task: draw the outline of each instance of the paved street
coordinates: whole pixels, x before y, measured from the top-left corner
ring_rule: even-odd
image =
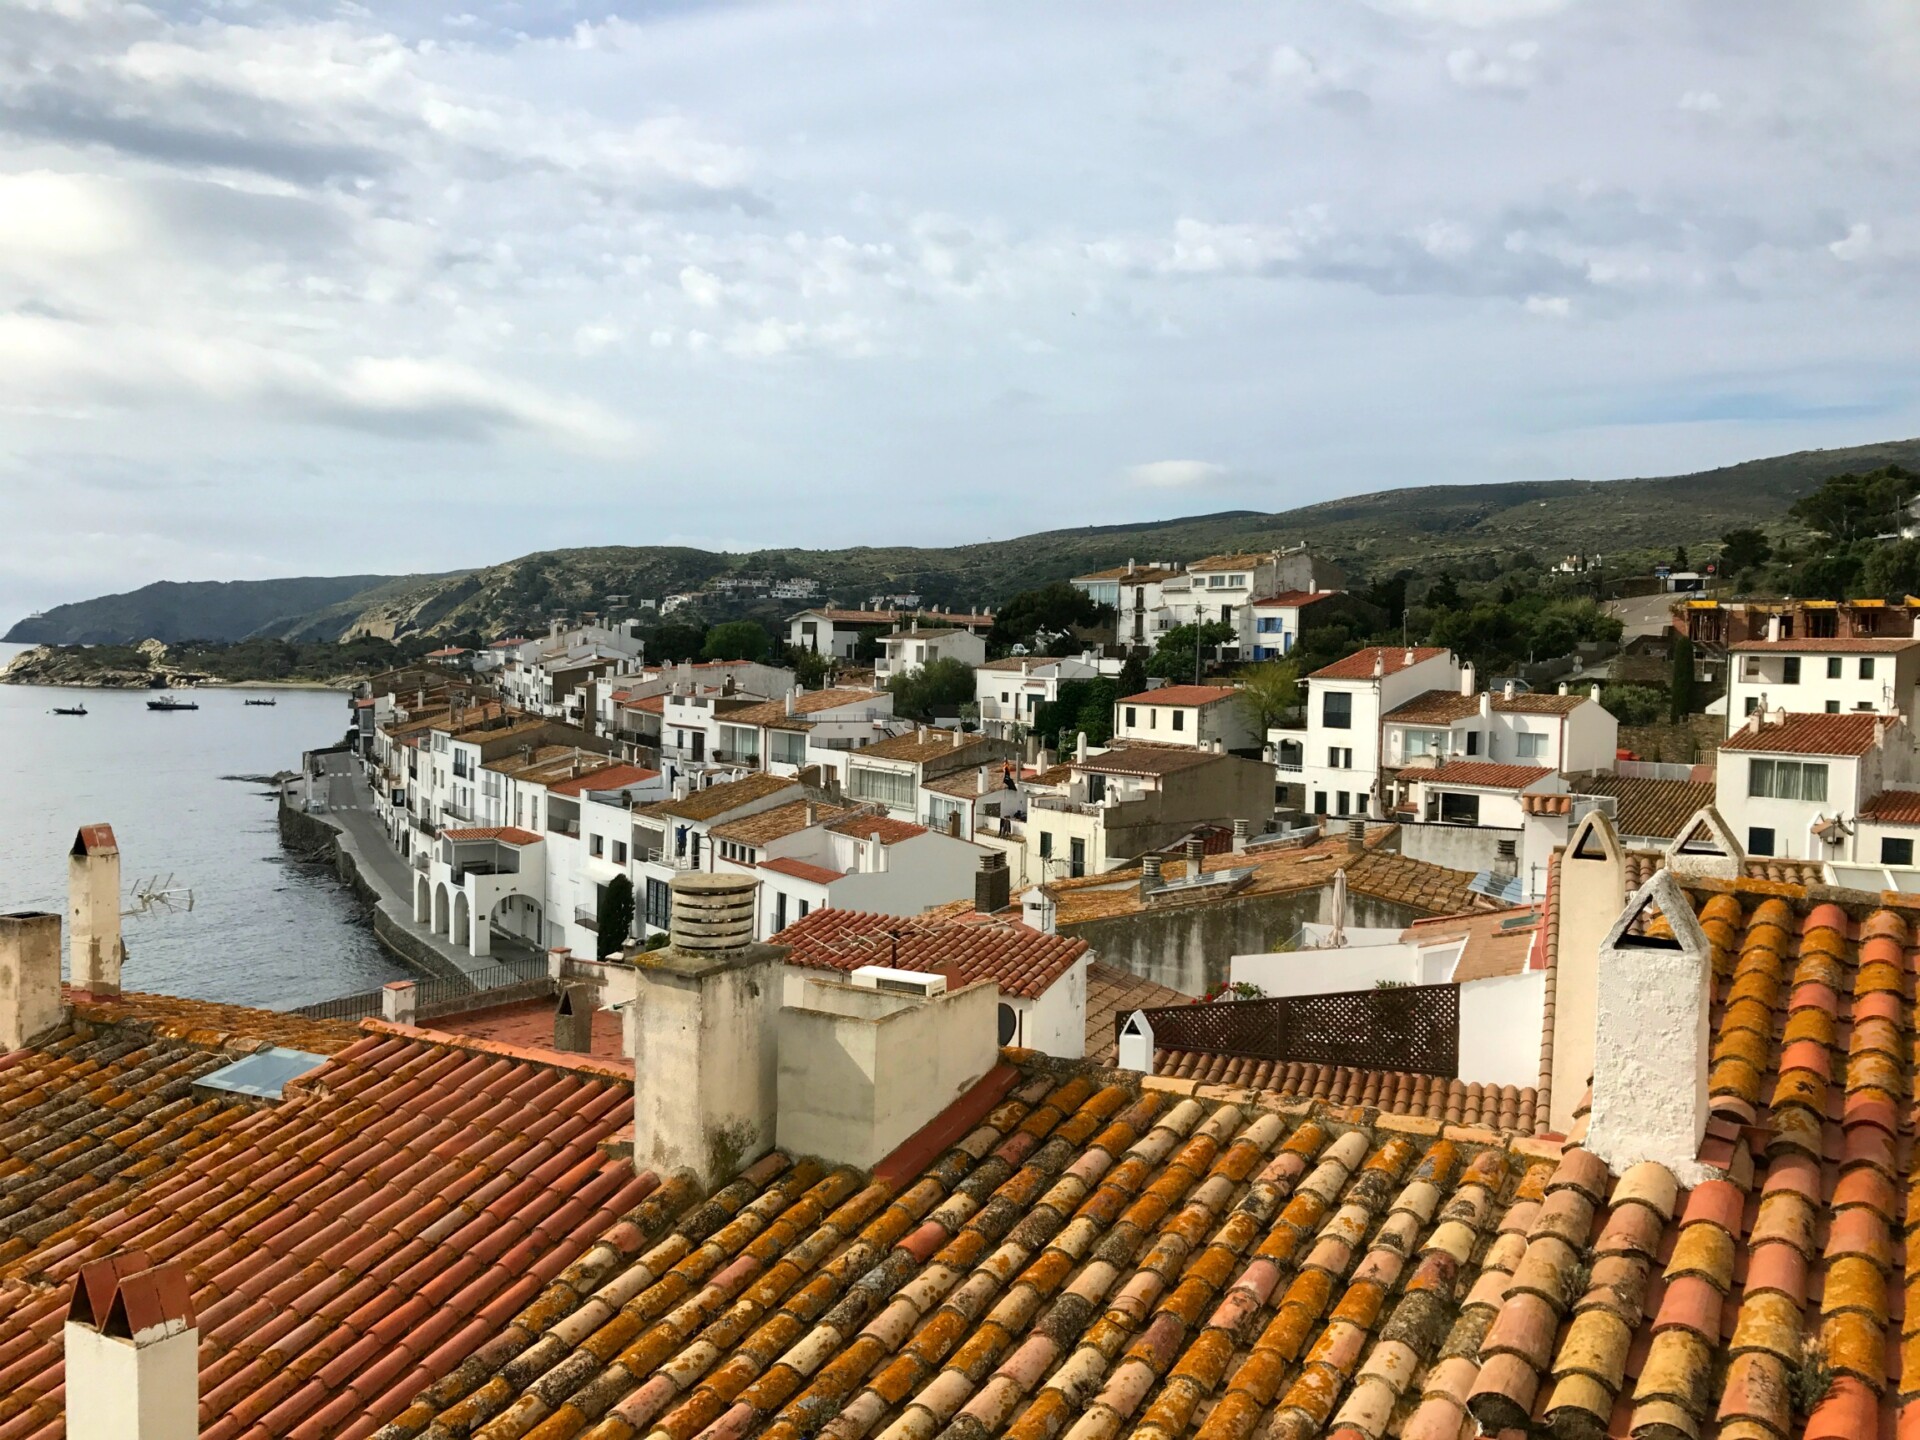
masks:
[[[341,829],[343,846],[352,854],[362,876],[383,894],[379,904],[392,921],[432,949],[463,974],[471,977],[499,966],[511,966],[531,974],[544,972],[545,957],[538,949],[494,931],[491,956],[475,957],[412,920],[412,889],[416,872],[392,847],[371,806],[370,796],[359,779],[357,760],[350,754],[335,752],[320,757],[325,779],[315,784],[315,793],[326,805],[325,817]]]

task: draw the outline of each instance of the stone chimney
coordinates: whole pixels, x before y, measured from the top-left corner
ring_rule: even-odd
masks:
[[[1462,665],[1459,692],[1462,696],[1472,696],[1475,692],[1475,667],[1469,662]]]
[[[1346,830],[1346,848],[1351,853],[1363,852],[1366,848],[1366,822],[1364,818],[1348,819]]]
[[[83,1266],[72,1285],[63,1332],[67,1435],[70,1440],[195,1440],[199,1433],[198,1344],[187,1276],[178,1265],[152,1265],[144,1252],[128,1251]]]
[[[1656,871],[1633,896],[1606,937],[1599,952],[1592,1107],[1586,1146],[1616,1174],[1644,1160],[1666,1165],[1683,1187],[1697,1186],[1717,1173],[1697,1160],[1709,1116],[1707,1083],[1712,973],[1711,946],[1673,874]],[[1670,935],[1635,932],[1647,911],[1657,911],[1667,922]]]
[[[63,1022],[60,986],[61,918],[54,913],[20,912],[0,916],[0,1055],[22,1048],[57,1028]]]
[[[1248,820],[1244,818],[1235,818],[1232,823],[1232,847],[1233,853],[1242,854],[1246,851],[1249,839],[1250,825]]]
[[[411,980],[397,980],[384,985],[381,994],[383,1019],[391,1023],[410,1026],[415,1024],[418,1011],[418,982]]]
[[[635,1087],[635,1166],[662,1174],[688,1168],[709,1193],[774,1144],[777,1110],[778,1016],[782,998],[781,965],[788,948],[754,943],[757,880],[733,874],[681,873],[671,880],[670,946],[641,957],[636,966],[636,998],[628,1013],[629,1052],[646,1083]]]
[[[111,826],[98,824],[80,828],[69,854],[69,924],[70,970],[73,988],[99,998],[120,995],[124,949],[121,932],[120,899],[120,856]]]
[[[1619,839],[1609,819],[1598,809],[1590,811],[1573,830],[1556,862],[1560,917],[1558,962],[1553,973],[1553,988],[1545,1018],[1550,1033],[1543,1044],[1542,1069],[1549,1077],[1550,1130],[1568,1134],[1594,1069],[1597,990],[1597,956],[1618,914],[1625,883],[1625,859]]]
[[[1199,879],[1203,871],[1205,852],[1204,839],[1192,837],[1186,840],[1184,846],[1184,854],[1186,865],[1186,877],[1189,882]]]
[[[593,1006],[585,990],[579,986],[563,986],[556,1006],[554,1020],[554,1050],[564,1053],[589,1054],[592,1047],[592,1030]]]
[[[974,909],[977,913],[992,914],[1004,909],[1010,904],[1010,874],[1005,853],[997,850],[991,850],[982,855],[975,879]]]
[[[1141,865],[1140,892],[1143,897],[1162,886],[1161,866],[1161,857],[1157,854],[1150,853],[1142,856]]]

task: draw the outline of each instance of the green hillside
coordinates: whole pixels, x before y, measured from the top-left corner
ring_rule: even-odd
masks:
[[[399,577],[362,575],[242,581],[156,582],[133,591],[55,607],[43,615],[19,621],[0,638],[10,642],[72,644],[126,644],[153,637],[170,643],[185,640],[235,641],[392,582]]]

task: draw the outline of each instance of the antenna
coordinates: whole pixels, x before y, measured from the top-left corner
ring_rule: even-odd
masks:
[[[182,909],[188,912],[193,911],[195,895],[191,887],[174,885],[174,872],[170,872],[163,878],[157,876],[135,883],[131,890],[132,908],[120,912],[123,918],[140,918],[159,913],[173,914]]]

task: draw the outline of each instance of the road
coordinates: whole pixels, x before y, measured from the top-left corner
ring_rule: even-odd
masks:
[[[369,794],[360,780],[356,758],[345,751],[321,755],[322,783],[315,787],[326,806],[326,815],[343,833],[343,843],[353,856],[363,878],[382,894],[380,905],[392,922],[432,949],[459,972],[472,978],[507,965],[530,974],[545,972],[545,954],[525,943],[494,930],[491,939],[492,955],[476,957],[412,920],[414,868],[395,851],[371,806]],[[487,979],[512,983],[496,975]]]
[[[1669,626],[1671,617],[1671,606],[1678,597],[1662,593],[1646,596],[1627,597],[1606,602],[1604,607],[1607,613],[1623,622],[1624,627],[1622,644],[1641,635],[1661,633]]]

